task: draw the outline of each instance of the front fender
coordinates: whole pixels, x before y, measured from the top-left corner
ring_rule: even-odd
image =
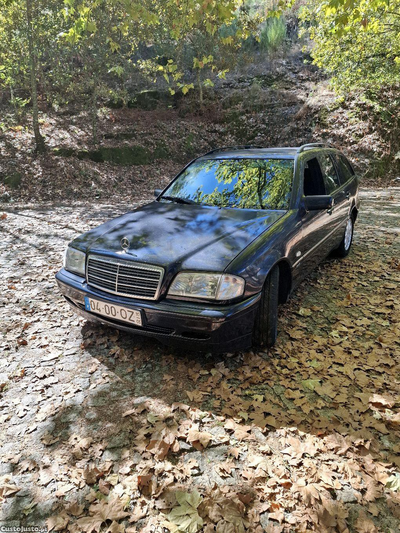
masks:
[[[241,274],[246,280],[246,296],[256,294],[262,290],[267,276],[274,266],[284,260],[279,252],[276,251],[272,253],[269,253],[261,259],[250,264]]]
[[[298,211],[291,211],[279,220],[268,230],[251,243],[229,266],[226,271],[243,277],[246,281],[245,297],[248,297],[261,291],[268,274],[277,263],[285,262],[286,272],[291,273],[292,264],[295,251],[295,246],[298,242],[299,236],[301,232],[301,220],[298,215]]]

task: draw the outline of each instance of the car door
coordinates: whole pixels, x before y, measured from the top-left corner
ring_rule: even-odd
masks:
[[[325,258],[328,252],[326,252],[326,240],[331,227],[332,211],[324,209],[316,211],[304,211],[301,220],[301,230],[299,242],[295,245],[295,261],[292,265],[293,271],[293,280],[295,284],[308,275],[313,268]],[[311,155],[304,160],[300,173],[300,178],[303,196],[322,195],[326,195],[326,187],[322,172],[320,161],[314,152],[313,156]]]
[[[343,189],[343,193],[349,198],[351,205],[351,197],[355,196],[357,192],[357,180],[353,169],[351,165],[344,155],[338,152],[331,154],[338,172],[341,185]]]
[[[350,206],[350,195],[348,191],[342,184],[339,178],[336,165],[334,163],[332,155],[327,151],[318,155],[325,184],[327,194],[332,196],[334,201],[333,207],[329,217],[328,231],[329,235],[324,245],[324,252],[327,256],[330,251],[339,245],[344,233]]]

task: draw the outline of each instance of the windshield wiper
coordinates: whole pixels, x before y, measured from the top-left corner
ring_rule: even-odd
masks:
[[[198,203],[190,199],[178,197],[173,196],[163,195],[160,199],[170,200],[171,201],[183,204],[196,204]]]

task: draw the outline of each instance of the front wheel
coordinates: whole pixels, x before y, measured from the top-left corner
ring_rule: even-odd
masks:
[[[268,275],[264,284],[259,309],[255,321],[253,331],[253,344],[256,346],[262,346],[271,347],[275,343],[277,336],[278,299],[279,291],[279,267],[275,266]]]
[[[339,246],[336,251],[336,254],[340,257],[345,257],[349,254],[353,238],[354,225],[354,221],[351,215],[347,221],[344,235],[342,240]]]

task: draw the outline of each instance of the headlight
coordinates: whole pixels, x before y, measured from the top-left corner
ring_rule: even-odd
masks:
[[[207,299],[220,300],[228,300],[242,296],[246,282],[241,277],[226,274],[189,272],[182,272],[177,275],[171,285],[168,294],[172,296],[176,296]]]
[[[68,247],[65,253],[64,260],[64,268],[69,271],[84,277],[85,275],[85,264],[86,254],[83,252],[73,248]]]

